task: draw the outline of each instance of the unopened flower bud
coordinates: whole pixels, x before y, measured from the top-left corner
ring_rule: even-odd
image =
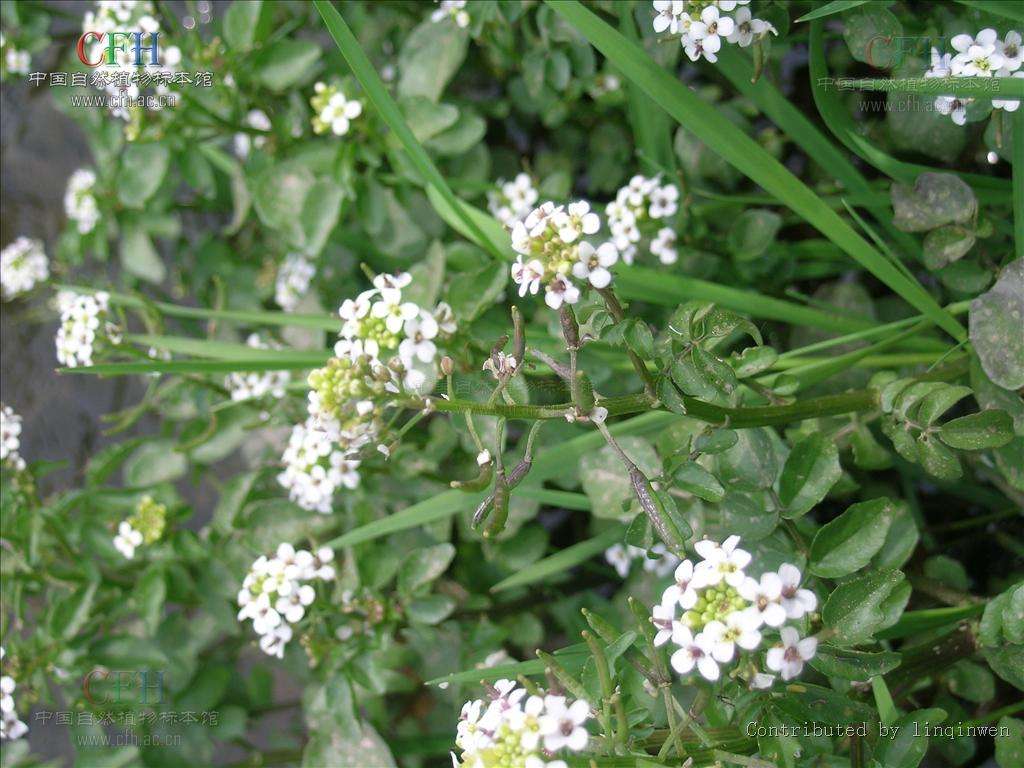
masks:
[[[454,362],[451,357],[446,355],[441,358],[440,365],[442,372],[445,376],[451,376],[454,370]]]

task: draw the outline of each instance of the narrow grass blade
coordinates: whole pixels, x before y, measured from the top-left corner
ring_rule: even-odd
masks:
[[[590,500],[585,494],[555,490],[531,486],[524,486],[515,488],[514,495],[538,501],[543,504],[566,509],[582,511],[589,511],[592,507]]]
[[[882,725],[891,726],[899,716],[887,685],[881,676],[876,676],[871,679],[873,695]]]
[[[469,494],[455,490],[443,492],[387,517],[376,520],[354,529],[327,543],[333,548],[348,546],[376,539],[403,530],[419,526],[454,515],[461,511],[474,508],[485,497],[484,493]],[[604,445],[604,438],[597,431],[592,431],[540,452],[528,477],[533,482],[541,482],[561,474],[567,465],[575,464],[581,456]],[[664,427],[677,417],[673,414],[653,411],[612,425],[609,430],[616,436],[645,434]]]
[[[966,331],[954,318],[943,310],[920,284],[910,281],[797,178],[754,141],[716,110],[712,109],[694,93],[651,60],[644,52],[575,0],[554,3],[548,0],[549,7],[572,25],[631,80],[639,85],[657,103],[712,150],[770,193],[780,199],[865,268],[958,341],[966,337]]]
[[[1013,169],[1012,174],[1013,194],[1013,221],[1016,259],[1024,258],[1024,110],[1018,109],[1013,115],[1012,121],[1013,131]]]
[[[893,639],[905,637],[912,637],[927,631],[952,624],[980,614],[984,611],[984,603],[972,605],[911,611],[905,612],[893,626],[879,632],[875,636],[879,639]]]
[[[386,87],[338,11],[329,0],[314,0],[314,4],[336,44],[370,101],[404,147],[411,161],[429,187],[442,196],[468,228],[476,233],[488,251],[496,258],[502,258],[502,251],[499,244],[488,239],[463,209],[461,203],[452,191],[427,153],[416,139]]]
[[[910,185],[922,172],[942,171],[927,166],[903,162],[880,150],[862,135],[834,91],[829,89],[829,83],[833,82],[826,63],[824,48],[824,27],[820,19],[811,22],[809,59],[810,79],[812,94],[818,111],[827,128],[853,153],[892,179]],[[956,172],[965,181],[975,188],[1006,194],[1011,190],[1006,180],[984,175]]]
[[[324,364],[331,356],[328,350],[260,349],[251,347],[246,344],[228,342],[211,339],[200,339],[188,337],[138,334],[130,334],[124,337],[127,342],[170,352],[194,357],[221,360],[273,360],[286,359],[319,360]]]
[[[505,664],[479,669],[464,670],[441,677],[426,681],[425,685],[472,683],[502,679],[515,679],[518,675],[533,676],[544,674],[545,664],[540,658],[511,664]],[[583,642],[559,650],[554,653],[560,663],[572,672],[578,670],[589,656],[589,650]]]
[[[745,95],[813,160],[824,170],[839,181],[854,196],[859,196],[871,201],[866,204],[862,203],[882,225],[905,253],[919,255],[920,247],[911,236],[896,229],[892,223],[891,204],[888,195],[879,195],[841,150],[837,147],[799,110],[764,77],[752,84],[753,66],[745,54],[732,48],[720,52],[717,67],[741,93]]]
[[[64,367],[56,369],[59,373],[68,374],[114,376],[144,374],[221,374],[246,371],[305,370],[322,365],[327,360],[327,353],[295,353],[271,359],[207,360],[141,361],[137,362],[107,363],[72,368]]]
[[[221,320],[255,326],[287,326],[338,332],[341,326],[341,321],[332,315],[296,314],[274,311],[219,310],[200,307],[189,307],[161,301],[152,301],[128,294],[109,292],[109,300],[112,305],[142,310],[149,309],[165,316],[203,320]],[[84,294],[95,294],[99,289],[83,286],[62,284],[54,286],[59,290],[68,290]]]
[[[869,0],[834,0],[798,18],[794,23],[799,23],[822,18],[848,10],[864,4]]]
[[[491,592],[495,593],[516,587],[532,584],[568,570],[603,552],[614,543],[622,541],[627,529],[627,525],[615,525],[595,537],[570,546],[533,564],[527,569],[522,570],[497,583],[491,588]]]
[[[1011,2],[1004,0],[955,0],[960,4],[965,5],[973,9],[987,13],[1000,16],[1019,22],[1024,22],[1024,7],[1017,3]]]
[[[671,176],[676,176],[676,160],[672,145],[671,124],[667,115],[654,104],[645,93],[632,82],[627,82],[626,87],[629,120],[632,127],[638,154],[642,163],[646,164],[648,173],[657,172],[663,169]],[[623,35],[640,46],[641,39],[636,26],[634,11],[636,4],[627,0],[618,0],[616,7],[619,19],[619,28]]]

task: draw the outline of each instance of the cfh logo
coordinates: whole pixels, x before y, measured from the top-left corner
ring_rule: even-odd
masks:
[[[109,670],[96,667],[83,678],[82,690],[85,697],[94,707],[110,703],[119,704],[130,702],[142,705],[160,705],[163,701],[164,672],[160,670]]]
[[[133,32],[119,31],[107,32],[87,31],[79,37],[76,50],[78,57],[83,64],[90,67],[95,67],[103,65],[112,67],[127,63],[124,58],[130,52],[134,54],[134,66],[159,66],[159,32],[151,32],[137,31]],[[148,35],[150,45],[144,45],[144,41]]]

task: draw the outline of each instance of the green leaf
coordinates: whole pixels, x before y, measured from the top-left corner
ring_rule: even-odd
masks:
[[[797,518],[805,514],[821,501],[840,478],[842,471],[835,442],[823,433],[813,433],[795,445],[787,458],[779,480],[779,497],[784,507],[783,516],[789,519]]]
[[[323,730],[312,733],[303,750],[301,766],[305,768],[321,768],[326,765],[335,768],[363,768],[368,765],[377,768],[395,768],[396,763],[387,744],[372,726],[364,721],[359,721],[356,727],[361,730],[357,735],[349,736],[334,730]]]
[[[969,660],[961,660],[954,665],[944,676],[945,681],[951,692],[958,697],[977,704],[983,704],[992,700],[995,696],[995,680],[992,674],[985,666]]]
[[[922,399],[917,409],[915,421],[925,427],[931,426],[940,417],[954,405],[962,399],[972,394],[971,388],[964,386],[949,385],[928,394]]]
[[[133,601],[148,635],[155,635],[163,614],[163,607],[167,590],[163,566],[156,564],[146,569],[136,582],[133,592]]]
[[[455,555],[455,547],[448,542],[415,550],[410,553],[399,571],[397,583],[399,590],[405,594],[411,594],[423,586],[428,584],[438,578],[448,567]]]
[[[883,612],[884,602],[904,580],[903,572],[891,570],[874,572],[838,586],[829,597],[822,610],[822,618],[825,624],[835,630],[836,642],[845,645],[854,645],[870,640],[875,631],[882,627],[886,618]]]
[[[694,461],[687,461],[672,471],[673,482],[676,487],[706,501],[717,503],[725,497],[725,489],[716,477]]]
[[[899,666],[902,658],[900,654],[888,651],[876,652],[868,652],[842,648],[829,645],[819,645],[816,655],[809,663],[812,667],[825,675],[853,681],[867,681],[873,677],[883,675]]]
[[[892,737],[887,739],[879,739],[879,745],[875,755],[876,760],[887,768],[917,768],[929,748],[929,737],[921,735],[927,727],[937,725],[947,719],[947,713],[941,709],[935,708],[918,710],[899,717],[893,725]]]
[[[1021,330],[1024,313],[1024,259],[1018,259],[1004,267],[995,285],[988,291],[972,301],[969,315],[970,339],[985,372],[992,382],[1006,390],[1017,390],[1024,387],[1024,335]]]
[[[844,37],[852,55],[857,60],[866,63],[875,68],[888,69],[899,63],[896,59],[900,52],[897,46],[902,34],[902,26],[897,18],[883,5],[873,4],[866,8],[861,7],[844,16]]]
[[[174,451],[174,443],[170,440],[154,440],[141,445],[124,464],[123,469],[124,483],[129,486],[140,488],[174,480],[184,475],[187,469],[187,460],[183,455]]]
[[[166,268],[149,235],[140,226],[127,226],[122,234],[119,250],[121,264],[128,273],[143,280],[158,284],[163,282],[166,276]]]
[[[466,31],[451,23],[436,23],[427,18],[407,36],[398,56],[399,79],[397,90],[400,97],[422,96],[436,102],[466,56],[468,37]]]
[[[70,640],[75,637],[89,619],[99,582],[91,579],[91,581],[58,600],[54,605],[50,620],[51,633],[65,640]]]
[[[894,502],[887,498],[879,498],[852,505],[841,515],[818,530],[813,540],[810,555],[810,571],[816,575],[827,578],[835,578],[848,575],[866,566],[883,545],[895,514]]]
[[[727,239],[728,247],[735,259],[742,262],[752,261],[762,256],[773,243],[782,224],[782,219],[777,213],[764,209],[747,209],[731,224]]]
[[[939,434],[943,442],[952,447],[963,450],[977,450],[1000,447],[1010,442],[1014,436],[1012,419],[1004,410],[987,410],[952,420],[942,425]]]
[[[413,600],[406,605],[405,610],[410,621],[431,625],[436,625],[448,617],[456,607],[454,599],[446,595],[427,595]]]
[[[959,479],[963,473],[962,466],[956,454],[936,439],[926,433],[917,437],[916,444],[919,461],[926,471],[933,476],[941,480],[951,481]]]
[[[589,500],[595,517],[619,519],[623,518],[623,502],[633,498],[634,492],[628,473],[619,457],[609,445],[599,450],[585,455],[579,460],[579,473],[583,490]],[[648,477],[658,475],[661,465],[660,459],[648,440],[638,437],[626,437],[620,443],[621,448]]]
[[[1024,720],[1007,716],[1003,716],[998,722],[998,730],[994,739],[995,753],[995,758],[1000,768],[1013,768],[1024,764]]]
[[[579,3],[567,1],[547,4],[581,33],[627,77],[641,88],[657,103],[710,148],[813,225],[841,249],[959,341],[966,336],[965,331],[953,317],[939,306],[927,291],[866,242],[813,192],[717,110],[711,109],[691,90],[656,64],[637,46],[626,39]]]
[[[253,47],[263,5],[262,0],[234,0],[224,14],[224,36],[227,43],[231,48],[241,51],[247,51]]]
[[[535,563],[528,568],[502,580],[491,588],[491,592],[497,592],[534,583],[568,570],[603,552],[613,544],[622,541],[626,533],[626,525],[614,525],[595,537],[575,544]]]
[[[856,725],[877,720],[874,710],[870,707],[849,697],[844,693],[814,685],[801,683],[787,688],[785,695],[773,700],[773,704],[796,722],[805,723],[825,723],[833,725]]]
[[[122,156],[117,190],[120,201],[127,207],[141,209],[146,208],[146,203],[159,188],[166,174],[170,160],[170,150],[162,143],[131,143]]]
[[[971,221],[977,213],[977,198],[970,186],[954,174],[944,173],[922,173],[916,180],[913,187],[901,184],[893,184],[891,192],[895,215],[894,222],[897,228],[906,232],[919,232],[931,230],[947,224],[964,224]]]
[[[308,256],[315,256],[319,254],[338,221],[344,196],[343,189],[329,179],[318,179],[310,188],[304,199],[299,220],[298,239],[293,243]]]
[[[925,237],[923,245],[923,254],[924,262],[929,269],[934,271],[942,268],[957,261],[967,254],[976,242],[976,237],[974,232],[964,227],[956,225],[946,225],[930,231]]]
[[[468,273],[460,273],[458,279],[452,280],[448,288],[447,300],[457,318],[465,322],[473,320],[493,304],[505,289],[508,281],[507,266],[502,263],[494,262]]]
[[[270,45],[255,58],[253,70],[259,82],[272,91],[282,93],[300,84],[311,76],[320,59],[321,53],[320,45],[308,40],[281,39]]]
[[[155,642],[127,635],[102,638],[91,647],[90,658],[94,663],[103,665],[116,670],[131,670],[145,668],[164,668],[168,662],[168,658]]]

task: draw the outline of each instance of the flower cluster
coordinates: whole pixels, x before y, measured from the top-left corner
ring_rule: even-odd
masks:
[[[704,0],[655,0],[653,4],[656,15],[652,24],[656,33],[666,32],[680,36],[680,42],[689,59],[694,62],[703,57],[711,62],[716,62],[723,40],[744,47],[751,45],[755,38],[778,33],[774,26],[764,20],[753,18],[748,7],[750,0],[718,0],[711,2]]]
[[[300,621],[316,596],[314,588],[306,582],[313,580],[333,580],[336,574],[333,566],[334,552],[328,547],[322,547],[314,553],[303,549],[296,550],[291,544],[283,543],[278,546],[274,557],[261,556],[254,562],[245,578],[238,594],[239,620],[251,619],[253,628],[260,637],[259,646],[267,654],[282,658],[285,647],[294,634],[291,625]]]
[[[41,241],[20,236],[0,252],[0,284],[3,300],[10,300],[31,290],[36,283],[46,280],[49,276],[48,260]]]
[[[695,668],[706,679],[713,681],[720,677],[720,665],[732,662],[739,651],[753,651],[763,644],[765,632],[779,629],[782,643],[768,649],[767,667],[789,680],[799,675],[805,662],[815,655],[817,638],[800,638],[796,628],[782,626],[789,620],[798,620],[817,608],[817,598],[811,590],[799,588],[802,577],[799,568],[784,563],[777,572],[763,573],[759,580],[746,575],[745,570],[751,560],[751,554],[739,548],[739,536],[731,536],[721,544],[708,540],[698,541],[694,548],[703,559],[695,565],[686,559],[676,569],[675,582],[664,591],[660,605],[654,607],[652,621],[657,629],[654,645],[661,646],[670,640],[678,648],[671,655],[671,664],[679,674],[688,674]],[[759,673],[756,681],[759,687],[768,687],[773,680],[772,676]]]
[[[288,490],[290,499],[305,509],[328,515],[331,511],[331,500],[338,487],[356,488],[359,483],[358,468],[360,464],[354,449],[340,449],[332,440],[328,433],[316,425],[315,421],[311,416],[305,423],[294,426],[282,459],[285,468],[278,476],[278,482]]]
[[[293,311],[308,290],[312,279],[315,275],[316,271],[315,265],[299,253],[292,253],[287,255],[278,270],[275,283],[275,302],[286,311]]]
[[[539,194],[530,176],[526,173],[519,173],[512,181],[498,180],[496,184],[496,189],[487,193],[488,209],[505,227],[511,227],[516,221],[524,218],[532,210],[538,199]]]
[[[467,702],[462,708],[455,743],[462,753],[460,757],[452,754],[453,766],[463,765],[472,768],[519,766],[526,768],[565,768],[565,761],[550,758],[563,749],[576,752],[586,749],[589,738],[585,725],[590,716],[590,704],[584,700],[570,701],[559,695],[530,695],[513,681],[502,679],[487,687],[488,701],[480,699]]]
[[[28,74],[31,66],[31,57],[29,52],[17,49],[13,42],[9,42],[4,34],[0,31],[0,49],[2,51],[3,75],[9,74],[20,75]]]
[[[1024,50],[1021,33],[1010,30],[1001,41],[995,29],[985,28],[973,37],[967,34],[956,35],[951,39],[951,44],[956,53],[942,53],[936,48],[931,49],[931,67],[924,73],[926,78],[972,77],[1024,77]],[[964,125],[967,120],[967,108],[975,99],[948,95],[939,95],[934,102],[936,110],[949,116],[958,125]],[[1010,112],[1015,112],[1021,103],[1016,99],[992,99],[992,107]]]
[[[627,577],[635,560],[641,560],[644,572],[653,573],[658,577],[662,578],[672,573],[680,562],[678,558],[667,550],[664,544],[659,542],[649,550],[631,545],[614,544],[605,551],[605,560],[614,567],[621,579]]]
[[[648,238],[650,252],[664,264],[672,264],[678,259],[675,247],[676,233],[672,228],[658,224],[675,216],[678,210],[679,190],[673,183],[661,184],[659,176],[650,178],[635,174],[626,185],[617,191],[615,200],[607,205],[605,210],[613,243],[626,264],[632,264],[641,240]]]
[[[329,131],[338,136],[343,136],[349,132],[352,120],[362,115],[362,103],[356,99],[348,99],[337,85],[328,85],[322,82],[317,82],[314,87],[315,92],[310,102],[314,112],[312,123],[314,134],[323,134]]]
[[[233,141],[234,154],[240,159],[245,160],[253,147],[260,148],[266,143],[267,136],[256,134],[255,136],[242,132],[234,134]],[[246,126],[256,131],[269,132],[272,127],[270,119],[264,111],[257,109],[248,111],[243,121]]]
[[[68,218],[75,222],[79,234],[87,234],[93,230],[100,217],[97,201],[93,191],[96,183],[96,174],[90,169],[78,169],[70,176],[65,193],[64,202],[65,211]]]
[[[431,13],[431,21],[437,23],[449,18],[460,28],[467,28],[471,20],[469,14],[465,9],[468,0],[441,0],[439,7]]]
[[[232,372],[225,378],[225,387],[229,390],[232,400],[237,401],[262,398],[268,395],[278,399],[283,398],[291,378],[290,373],[286,370],[269,370],[267,371]],[[246,343],[249,348],[265,350],[281,348],[274,342],[265,342],[257,332],[249,335]]]
[[[107,34],[129,29],[160,36],[159,50],[160,66],[163,71],[175,72],[182,59],[181,48],[167,44],[153,5],[149,0],[98,0],[94,10],[87,11],[83,18],[83,33],[95,32],[101,34],[87,43],[86,52],[90,59],[101,62],[94,70],[107,76],[107,82],[102,88],[108,96],[119,97],[110,101],[112,115],[127,121],[131,120],[133,111],[142,108],[125,106],[128,99],[137,100],[141,92],[139,84],[134,82],[123,82],[123,72],[134,73],[136,69],[134,48],[128,45],[116,52],[116,60],[111,63],[108,58]],[[165,97],[170,93],[169,85],[159,82],[153,87],[157,97]],[[165,101],[161,98],[147,100],[147,108],[160,109]]]
[[[6,405],[0,405],[0,463],[19,471],[23,470],[26,465],[20,454],[20,436],[22,429],[22,417]]]
[[[60,324],[55,337],[57,359],[63,365],[70,367],[87,366],[92,365],[96,344],[104,338],[115,344],[120,343],[120,331],[116,325],[108,320],[109,314],[109,293],[101,291],[90,295],[77,294],[70,291],[61,291],[57,296],[57,303],[60,314]]]
[[[141,498],[131,516],[119,524],[118,532],[113,541],[115,547],[126,559],[133,559],[136,549],[144,544],[148,545],[157,541],[162,537],[166,524],[166,505],[156,502],[151,496],[147,495]]]
[[[13,695],[16,689],[16,683],[12,676],[4,675],[0,677],[0,739],[14,740],[20,738],[28,732],[28,726],[17,717]],[[0,660],[6,656],[6,650],[0,646]]]
[[[553,309],[559,309],[563,303],[574,304],[580,300],[580,290],[572,280],[572,276],[599,289],[611,284],[610,268],[618,259],[618,253],[613,243],[604,243],[597,247],[582,238],[599,232],[601,225],[599,215],[591,211],[589,202],[579,201],[558,207],[552,202],[546,202],[529,213],[524,220],[515,222],[511,232],[512,246],[519,255],[511,269],[512,279],[519,287],[519,295],[536,294],[543,284],[545,291],[545,302]]]

